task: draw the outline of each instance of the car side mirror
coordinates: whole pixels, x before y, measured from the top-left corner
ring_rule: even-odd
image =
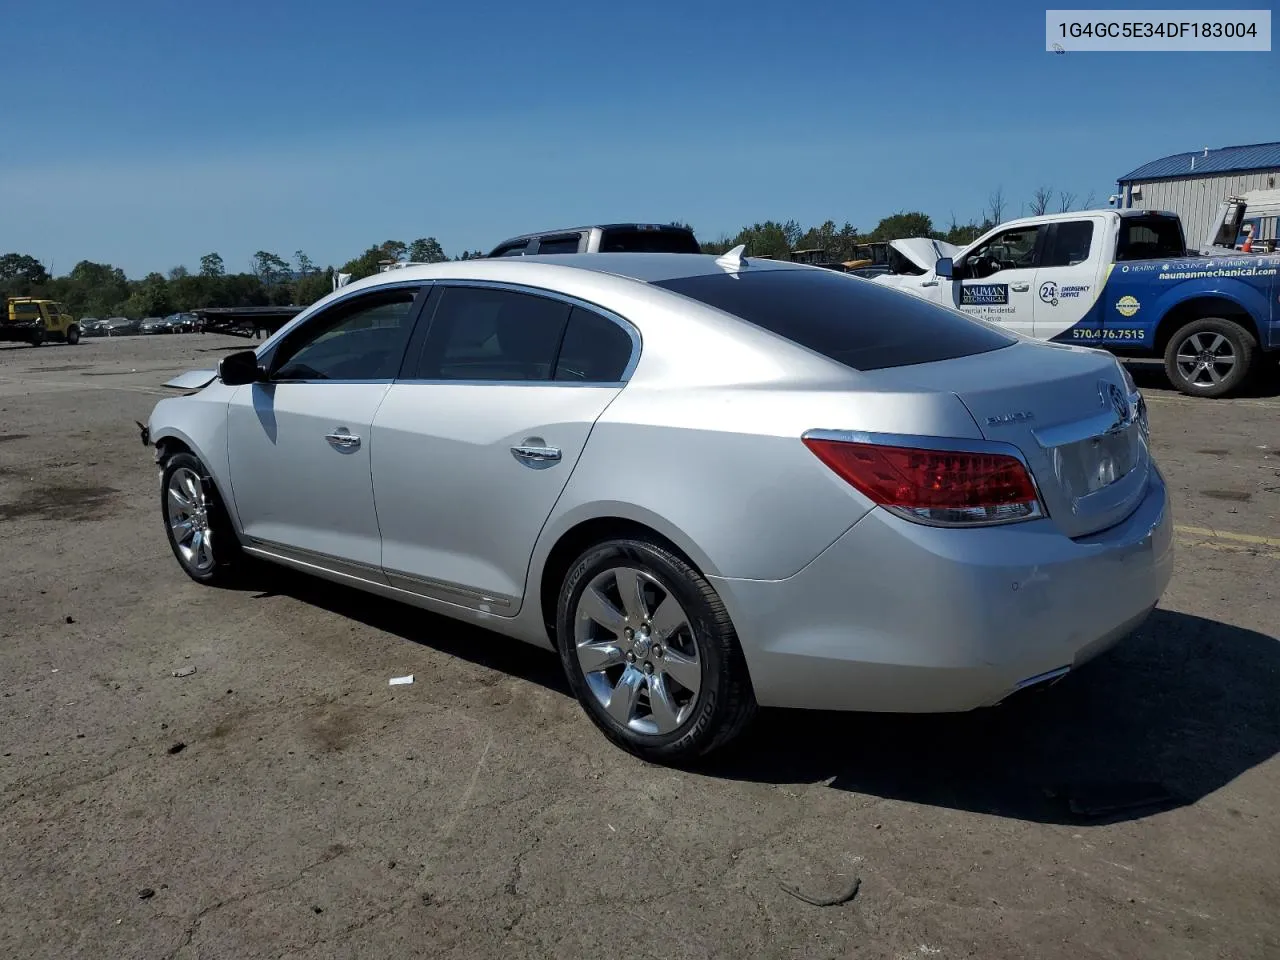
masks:
[[[266,370],[259,366],[256,352],[249,350],[226,355],[218,364],[218,378],[226,385],[235,386],[266,381]]]
[[[949,257],[942,257],[935,263],[935,275],[940,278],[949,279],[953,278],[954,270],[953,259]]]

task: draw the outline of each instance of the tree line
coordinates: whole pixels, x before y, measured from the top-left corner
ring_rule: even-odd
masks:
[[[248,272],[229,273],[222,257],[214,251],[201,257],[196,273],[182,265],[130,280],[123,270],[110,264],[81,260],[65,276],[53,277],[36,257],[19,253],[0,254],[0,296],[33,296],[59,300],[75,317],[155,316],[207,307],[309,305],[332,291],[335,273],[348,275],[354,280],[375,274],[384,262],[439,262],[483,257],[483,251],[464,251],[450,259],[437,239],[428,237],[407,242],[396,240],[375,244],[340,266],[318,266],[300,249],[290,259],[262,249],[253,255]],[[993,190],[981,217],[959,224],[953,214],[945,230],[936,226],[928,215],[918,211],[898,212],[882,219],[873,230],[864,233],[847,221],[838,227],[833,219],[805,229],[796,220],[759,222],[743,228],[735,235],[700,241],[703,252],[718,254],[745,243],[749,255],[787,259],[798,250],[823,249],[827,260],[842,262],[856,258],[858,244],[924,236],[964,246],[1006,218],[1007,204],[1001,189]],[[1075,209],[1076,194],[1040,186],[1022,209],[1034,215]],[[1078,209],[1091,209],[1094,197],[1091,192]]]

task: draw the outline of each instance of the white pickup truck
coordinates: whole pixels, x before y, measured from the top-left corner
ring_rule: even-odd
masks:
[[[1258,367],[1264,355],[1280,349],[1279,254],[1241,254],[1208,257],[1188,256],[1181,223],[1175,214],[1142,210],[1100,210],[1022,218],[997,226],[951,257],[939,252],[924,272],[887,274],[872,280],[958,309],[1027,336],[1106,349],[1121,355],[1162,358],[1171,383],[1181,391],[1194,396],[1219,397],[1235,392]]]

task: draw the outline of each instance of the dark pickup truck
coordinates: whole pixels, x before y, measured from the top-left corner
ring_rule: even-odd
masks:
[[[511,256],[611,252],[701,253],[701,247],[692,230],[687,227],[668,224],[615,223],[544,231],[513,237],[496,246],[487,256],[491,258]]]

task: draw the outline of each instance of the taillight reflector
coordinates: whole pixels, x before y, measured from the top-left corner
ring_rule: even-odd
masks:
[[[804,443],[822,462],[873,502],[907,519],[940,525],[978,525],[1033,518],[1042,515],[1037,492],[1028,470],[1017,457],[1003,454],[929,449],[805,437]]]

